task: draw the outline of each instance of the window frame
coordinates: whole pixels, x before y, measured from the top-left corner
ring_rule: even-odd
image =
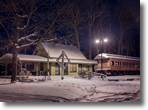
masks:
[[[77,68],[76,64],[70,64],[70,72],[77,72]]]

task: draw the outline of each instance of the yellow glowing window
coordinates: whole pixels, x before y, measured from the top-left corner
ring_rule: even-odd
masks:
[[[70,64],[70,72],[76,72],[76,68],[77,70],[76,65],[76,64]]]

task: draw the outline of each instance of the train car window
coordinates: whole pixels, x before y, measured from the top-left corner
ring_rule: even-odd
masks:
[[[137,63],[135,63],[135,67],[137,67]]]
[[[118,64],[119,66],[119,61]]]
[[[117,65],[117,60],[116,63],[115,65]]]
[[[112,65],[114,65],[114,61],[112,61]]]

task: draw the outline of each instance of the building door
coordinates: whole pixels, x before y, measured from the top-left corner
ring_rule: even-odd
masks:
[[[55,75],[60,75],[60,67],[58,63],[56,63],[55,66]]]
[[[64,75],[68,75],[68,65],[64,70]],[[65,63],[65,65],[66,65],[66,64]]]
[[[86,71],[89,71],[89,65],[86,65]]]
[[[82,71],[82,64],[79,64],[79,71]]]

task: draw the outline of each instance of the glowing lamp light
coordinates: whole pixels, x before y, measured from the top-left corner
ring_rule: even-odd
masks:
[[[104,38],[104,42],[107,42],[109,40],[105,39]]]
[[[96,39],[96,43],[99,43],[101,41],[97,40]]]

